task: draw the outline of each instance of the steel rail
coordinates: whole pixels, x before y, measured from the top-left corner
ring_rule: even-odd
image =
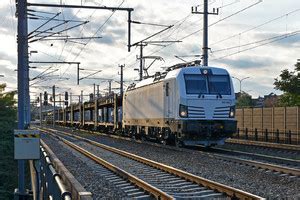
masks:
[[[231,156],[217,155],[212,155],[221,159],[234,162],[252,166],[263,169],[270,170],[287,174],[296,176],[300,176],[300,170],[298,169],[286,167],[278,165],[266,163],[244,159],[240,158],[236,158]]]
[[[73,137],[104,149],[118,154],[145,164],[161,170],[178,176],[185,179],[198,184],[225,194],[233,198],[243,199],[248,200],[253,199],[264,199],[264,198],[232,187],[219,183],[203,178],[173,167],[160,163],[141,157],[137,155],[126,152],[122,150],[117,149],[88,139],[58,130],[48,128],[46,129],[50,130],[55,133],[59,133]],[[44,128],[39,130],[44,131]]]
[[[235,158],[230,156],[220,155],[205,152],[201,152],[209,155],[212,156],[219,158],[223,160],[229,161],[233,161],[237,163],[241,163],[246,165],[250,165],[259,168],[279,172],[296,176],[299,176],[300,171],[299,169],[291,168],[284,166],[270,164],[261,162],[248,160],[239,158]],[[97,134],[103,135],[105,136],[123,140],[134,141],[131,139],[122,137],[114,135],[110,135],[108,134],[91,131],[91,133]],[[150,145],[153,145],[159,147],[162,147],[162,146],[154,143],[154,144],[151,143]],[[289,159],[283,159],[281,160],[291,161],[298,162],[290,159]],[[84,130],[80,130],[87,133],[90,133],[90,132]],[[136,141],[134,142],[141,143],[140,141],[133,140]],[[168,148],[165,146],[164,145],[163,148]],[[170,149],[174,150],[172,147]],[[80,137],[78,136],[73,136],[76,137]],[[266,156],[264,155],[264,157],[268,157]],[[56,131],[58,130],[53,130]]]
[[[293,165],[299,165],[300,167],[300,160],[287,158],[271,156],[270,155],[266,155],[249,152],[243,151],[234,150],[230,149],[225,149],[221,147],[213,147],[210,149],[218,151],[216,152],[219,153],[226,153],[240,155],[253,157],[261,159],[270,160],[272,160],[276,162],[279,162],[288,164],[293,163]]]
[[[277,149],[291,150],[300,151],[300,145],[282,144],[273,143],[269,142],[253,141],[237,139],[228,139],[227,138],[226,143],[233,144],[239,144],[255,146],[264,147],[279,148]]]
[[[261,162],[248,160],[240,158],[236,158],[229,156],[214,154],[206,152],[200,152],[208,155],[216,157],[223,160],[230,161],[247,165],[250,165],[259,168],[267,170],[270,170],[278,172],[296,176],[299,176],[300,170],[298,169],[272,164],[265,163]],[[93,131],[89,132],[85,130],[80,130],[80,131],[88,133],[92,133],[97,135],[101,135],[113,138],[125,140],[130,141],[134,141],[138,143],[142,143],[142,142],[130,139],[131,138],[126,138],[114,135],[104,134],[106,133],[100,133]],[[162,146],[158,144],[154,143],[147,143],[147,144],[159,147],[167,148],[169,146]],[[289,161],[293,161],[295,160],[287,159],[281,159],[284,160]],[[74,137],[79,137],[80,140],[80,136],[71,135]],[[171,150],[174,150],[174,148],[170,147]],[[52,129],[54,130],[52,131],[58,131],[56,130]],[[85,139],[83,140],[89,140],[87,139],[83,138]],[[266,157],[268,156],[263,155]]]
[[[43,129],[39,129],[42,131],[50,134],[57,138],[72,148],[86,156],[97,163],[103,166],[122,177],[141,188],[148,192],[156,198],[159,199],[166,199],[164,200],[174,199],[174,198],[166,193],[155,187],[132,175],[112,164],[108,162],[93,154],[88,151],[69,141],[50,132]]]

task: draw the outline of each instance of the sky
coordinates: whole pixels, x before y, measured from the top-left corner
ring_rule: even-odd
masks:
[[[100,72],[91,77],[96,79],[84,79],[80,81],[80,85],[76,85],[77,66],[66,64],[31,64],[30,75],[32,86],[30,90],[31,99],[35,99],[40,93],[46,91],[51,92],[50,86],[57,85],[57,93],[70,92],[75,95],[79,95],[82,89],[85,95],[93,92],[93,84],[100,85],[100,93],[106,93],[108,86],[108,80],[112,80],[112,87],[118,91],[120,76],[120,65],[125,64],[124,72],[125,86],[138,79],[139,60],[137,59],[140,51],[139,47],[132,47],[131,52],[127,52],[127,12],[105,10],[33,7],[29,7],[29,13],[34,14],[37,19],[28,19],[28,33],[34,31],[45,22],[45,18],[50,18],[59,13],[55,19],[38,29],[38,31],[59,32],[65,29],[69,29],[55,35],[64,38],[99,37],[94,39],[42,40],[29,43],[29,61],[53,61],[80,62],[80,77],[84,77],[100,69]],[[253,96],[254,98],[272,93],[281,94],[281,91],[275,90],[273,83],[283,69],[293,70],[295,64],[300,57],[300,1],[296,0],[209,0],[209,11],[213,12],[213,8],[219,8],[219,15],[209,15],[209,66],[226,68],[233,78],[234,88],[237,93],[240,89],[240,82],[236,79],[245,79],[241,82],[242,90]],[[162,43],[158,45],[147,45],[143,51],[144,56],[158,56],[163,59],[157,61],[147,70],[150,75],[183,61],[174,56],[180,57],[186,61],[192,61],[200,58],[192,55],[202,55],[202,33],[203,19],[201,14],[191,14],[191,7],[195,5],[200,12],[203,8],[203,1],[197,0],[175,0],[169,1],[155,0],[45,0],[27,0],[32,3],[71,4],[97,6],[108,6],[128,8],[134,8],[131,19],[145,24],[132,24],[132,32],[131,39],[133,44],[169,26],[174,25],[169,29],[147,41],[179,41],[170,43]],[[17,20],[15,16],[15,0],[6,0],[0,2],[0,76],[0,83],[7,83],[7,90],[15,90],[17,86],[17,45],[16,41],[17,29]],[[35,37],[28,40],[32,41],[42,35],[34,32]],[[147,68],[152,61],[146,58],[145,64]],[[44,72],[43,79],[35,79],[39,74]],[[62,23],[64,19],[70,22]],[[79,26],[85,21],[89,22]],[[59,26],[51,30],[49,28]],[[78,27],[70,29],[73,26]]]

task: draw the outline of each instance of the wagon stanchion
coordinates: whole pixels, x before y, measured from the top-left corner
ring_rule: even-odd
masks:
[[[245,131],[245,139],[248,140],[248,128],[246,128]]]
[[[237,136],[238,140],[240,136],[239,134],[240,130],[241,129],[237,128]]]

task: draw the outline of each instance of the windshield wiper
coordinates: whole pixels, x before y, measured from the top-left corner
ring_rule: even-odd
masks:
[[[217,97],[222,98],[222,96],[220,92],[218,91],[217,90],[217,89],[214,84],[210,83],[210,85],[208,86],[212,87],[208,89],[212,89],[216,92],[213,92],[217,94]]]
[[[208,93],[204,93],[200,92],[198,96],[198,98],[202,98],[200,97],[204,98],[204,95]]]

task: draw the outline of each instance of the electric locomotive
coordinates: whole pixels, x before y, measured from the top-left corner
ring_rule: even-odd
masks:
[[[189,145],[187,146],[202,145],[207,146],[224,144],[226,138],[230,137],[236,130],[237,123],[235,119],[235,95],[231,78],[227,70],[221,68],[195,65],[193,66],[176,65],[161,73],[156,73],[154,76],[150,77],[128,87],[123,96],[123,116],[122,127],[124,133],[133,136],[143,139],[153,139],[158,140],[162,143],[174,143],[178,146]]]

